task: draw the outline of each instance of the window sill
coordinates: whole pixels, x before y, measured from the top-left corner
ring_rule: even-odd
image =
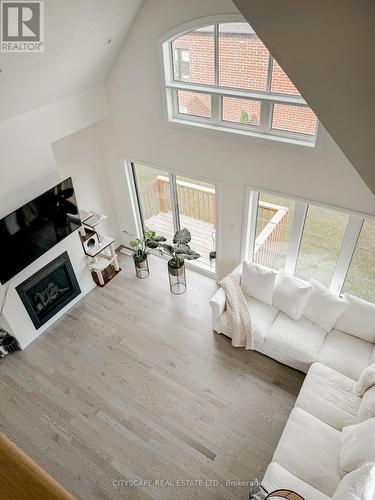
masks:
[[[168,122],[174,125],[186,127],[184,126],[200,128],[216,133],[233,134],[245,137],[250,137],[275,141],[290,144],[309,147],[310,148],[315,148],[316,141],[299,139],[292,137],[282,136],[270,133],[264,133],[256,132],[253,130],[246,130],[238,128],[234,128],[218,125],[209,124],[188,119],[176,118],[169,118]]]

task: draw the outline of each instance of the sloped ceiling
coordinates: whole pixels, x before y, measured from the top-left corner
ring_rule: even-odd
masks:
[[[234,3],[259,36],[301,93],[335,141],[370,189],[375,195],[375,4],[374,0],[233,0]],[[340,179],[336,179],[339,188]]]
[[[143,0],[44,0],[45,10],[45,52],[39,54],[11,53],[0,53],[0,121],[78,93],[87,88],[106,80],[108,71],[123,40]]]

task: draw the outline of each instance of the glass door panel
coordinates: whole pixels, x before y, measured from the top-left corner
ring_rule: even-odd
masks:
[[[170,179],[168,172],[161,170],[144,166],[139,164],[134,164],[133,170],[136,183],[140,212],[144,228],[155,231],[159,235],[166,237],[168,241],[172,241],[175,230],[174,218],[171,200]]]
[[[215,270],[215,256],[212,252],[216,252],[216,224],[215,185],[198,180],[180,176],[176,176],[176,187],[180,227],[188,229],[192,234],[191,248],[201,255],[200,259],[193,261],[189,261],[192,265],[214,272]]]

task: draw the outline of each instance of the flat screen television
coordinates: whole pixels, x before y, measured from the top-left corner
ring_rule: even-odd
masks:
[[[4,284],[63,239],[79,228],[81,224],[72,179],[68,178],[36,198],[0,220],[0,282]]]

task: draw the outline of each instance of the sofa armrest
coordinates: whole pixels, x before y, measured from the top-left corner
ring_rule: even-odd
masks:
[[[210,301],[211,311],[212,309],[212,315],[213,319],[218,319],[222,315],[226,308],[226,298],[224,290],[220,287]]]
[[[226,298],[224,290],[220,287],[210,301],[210,305],[212,310],[212,315],[214,320],[218,319],[222,315],[226,308]],[[235,276],[240,285],[241,280],[242,268],[242,262],[231,271],[230,275]]]

